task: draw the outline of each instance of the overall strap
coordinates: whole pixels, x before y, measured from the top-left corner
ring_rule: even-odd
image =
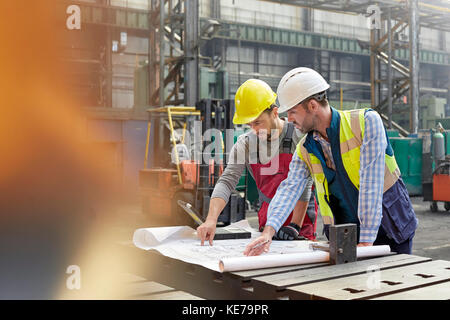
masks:
[[[291,153],[291,148],[293,139],[292,138],[294,130],[294,124],[289,122],[288,122],[287,126],[287,131],[285,136],[282,142],[283,152],[284,153]]]

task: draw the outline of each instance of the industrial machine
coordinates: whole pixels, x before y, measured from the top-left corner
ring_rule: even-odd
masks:
[[[183,184],[180,162],[181,155],[179,151],[181,150],[180,146],[183,146],[189,118],[199,119],[200,113],[193,107],[180,107],[168,106],[168,107],[148,109],[149,117],[145,155],[144,168],[139,171],[139,181],[142,204],[142,211],[151,223],[156,226],[173,224],[188,225],[192,224],[191,219],[183,215],[177,215],[177,200],[181,200],[192,202],[194,198],[188,187]],[[170,164],[171,160],[171,154],[170,149],[175,150],[175,166]],[[183,129],[181,138],[178,133],[181,126]],[[152,163],[148,169],[149,162]]]
[[[201,219],[205,219],[208,212],[210,197],[214,186],[227,164],[227,156],[235,140],[235,134],[233,128],[232,117],[234,113],[234,100],[203,99],[196,103],[196,107],[174,107],[154,108],[148,110],[150,115],[146,147],[145,169],[140,170],[140,184],[143,213],[156,225],[189,225],[196,228],[196,222],[177,204],[180,200],[192,205],[199,214]],[[245,172],[237,189],[242,192],[233,192],[227,205],[219,217],[218,223],[226,225],[245,218],[246,190],[246,176]],[[168,126],[161,126],[168,129],[159,134],[151,135],[151,125],[163,119],[167,121]],[[216,136],[208,136],[211,128],[219,133],[220,141],[215,141]],[[150,155],[152,167],[147,169],[151,140],[152,144]],[[163,148],[170,144],[172,150],[169,155],[168,150]]]
[[[423,184],[423,191],[424,201],[431,201],[430,208],[432,212],[438,212],[438,202],[444,202],[444,207],[448,212],[450,208],[450,131],[446,131],[439,123],[436,128],[430,131],[430,134],[423,137],[424,141],[424,150],[429,152],[424,152],[423,165],[423,175],[424,179]]]
[[[438,207],[437,202],[444,202],[444,207],[446,211],[450,211],[450,157],[448,157],[446,161],[441,163],[436,169],[433,174],[433,200],[430,207],[433,212],[438,212]]]

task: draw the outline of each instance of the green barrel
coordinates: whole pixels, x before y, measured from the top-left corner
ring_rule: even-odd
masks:
[[[400,137],[399,132],[398,130],[392,129],[387,129],[386,132],[387,130],[387,134],[389,138],[394,137]]]
[[[445,141],[445,146],[446,150],[445,154],[448,155],[450,155],[450,130],[446,130],[444,133]]]
[[[246,170],[247,178],[248,176],[247,185],[247,199],[252,205],[256,207],[257,206],[259,197],[257,188],[255,180],[253,178],[250,173]]]
[[[247,169],[245,169],[240,178],[236,187],[237,192],[238,191],[245,191],[246,183],[246,178],[247,180],[247,200],[249,200],[252,204],[256,205],[257,201],[259,197],[255,181]],[[234,134],[234,142],[235,144],[239,136],[245,133],[246,132],[242,129],[235,129]],[[223,138],[225,139],[224,135],[223,133]]]
[[[396,161],[400,169],[402,178],[410,195],[422,195],[422,138],[409,138],[393,137],[389,139],[395,154]]]
[[[245,189],[245,185],[246,171],[245,169],[241,176],[237,185],[236,188],[237,191],[244,191]],[[242,129],[234,129],[233,143],[237,143],[236,142],[239,136],[245,133],[246,132]],[[224,132],[223,135],[225,134]],[[225,140],[225,137],[224,138]]]

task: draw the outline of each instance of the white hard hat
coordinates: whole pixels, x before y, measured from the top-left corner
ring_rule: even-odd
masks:
[[[280,106],[278,112],[282,113],[287,111],[307,98],[327,90],[330,86],[320,74],[314,70],[306,67],[298,67],[287,72],[281,79],[277,89],[277,94]]]

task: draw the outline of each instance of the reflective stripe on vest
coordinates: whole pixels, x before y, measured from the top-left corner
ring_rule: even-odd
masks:
[[[343,165],[349,178],[355,187],[359,190],[360,150],[364,135],[364,116],[366,109],[359,109],[348,111],[338,111],[340,115],[340,149]],[[334,224],[333,214],[329,205],[329,195],[328,184],[319,159],[313,154],[308,152],[304,146],[307,134],[301,140],[297,146],[297,154],[307,165],[311,175],[315,183],[320,210],[324,224]],[[394,155],[385,154],[385,166],[384,185],[383,192],[389,189],[398,179],[400,175],[400,171],[396,162]]]

